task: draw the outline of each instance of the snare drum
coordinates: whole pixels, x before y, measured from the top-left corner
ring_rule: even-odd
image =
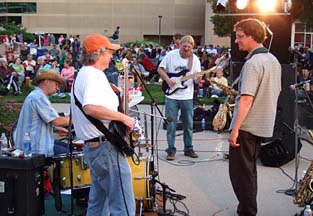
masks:
[[[73,187],[81,187],[90,186],[91,184],[90,170],[83,158],[83,154],[81,153],[74,153],[72,157],[72,163],[73,183]],[[55,160],[57,163],[59,168],[60,176],[60,184],[63,189],[70,188],[70,159],[65,155],[64,154],[56,156]]]
[[[136,204],[137,210],[140,208],[141,210],[144,209],[152,209],[153,206],[152,203],[154,199],[152,195],[152,185],[151,181],[152,177],[150,174],[150,160],[146,158],[142,158],[140,159],[140,163],[141,164],[137,165],[133,163],[132,158],[128,157],[128,161],[131,169],[132,175],[132,182]]]

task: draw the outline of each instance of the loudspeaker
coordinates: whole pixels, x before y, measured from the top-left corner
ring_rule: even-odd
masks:
[[[34,155],[33,157],[21,159],[20,158],[4,157],[0,157],[0,215],[3,216],[13,215],[18,216],[39,216],[44,214],[44,201],[43,178],[43,167],[45,159],[44,155]]]
[[[273,137],[264,140],[260,150],[259,157],[263,165],[266,166],[278,167],[294,159],[295,155],[295,133],[294,129],[295,113],[295,91],[290,90],[289,86],[295,82],[295,70],[292,65],[286,64],[282,64],[282,90],[278,100],[277,113],[275,122],[274,131]],[[298,138],[298,153],[302,146],[300,141]]]

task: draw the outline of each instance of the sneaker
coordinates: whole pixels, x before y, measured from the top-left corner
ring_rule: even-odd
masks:
[[[199,156],[192,150],[188,150],[190,151],[186,151],[185,150],[184,155],[192,158],[198,158]]]
[[[173,152],[169,152],[167,155],[166,160],[170,160],[169,161],[175,160],[175,154]]]

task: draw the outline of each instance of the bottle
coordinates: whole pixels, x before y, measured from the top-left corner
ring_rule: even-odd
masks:
[[[205,118],[202,118],[201,123],[201,129],[204,130],[205,130],[206,126]]]
[[[4,150],[2,149],[7,148],[7,138],[4,132],[1,134],[0,141],[1,139],[1,150]]]
[[[32,156],[31,147],[31,140],[30,135],[27,131],[24,135],[23,145],[24,149],[24,156],[26,157],[30,157]]]
[[[310,207],[310,205],[306,205],[306,207],[303,213],[303,216],[312,216],[312,211]]]

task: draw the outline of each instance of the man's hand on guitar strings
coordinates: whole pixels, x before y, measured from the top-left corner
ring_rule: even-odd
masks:
[[[172,79],[169,79],[167,82],[168,86],[171,87],[175,85],[176,83],[176,81]]]

